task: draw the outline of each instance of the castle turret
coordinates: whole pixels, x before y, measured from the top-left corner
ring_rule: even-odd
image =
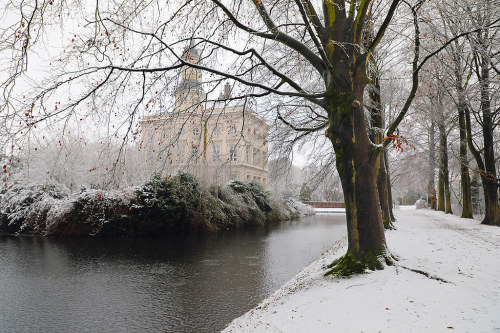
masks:
[[[195,111],[200,111],[204,109],[204,102],[206,98],[206,95],[203,90],[202,85],[202,75],[200,69],[187,66],[183,67],[181,76],[181,80],[174,93],[176,102],[175,105],[175,112],[178,112],[186,110]],[[201,64],[201,59],[199,51],[195,48],[189,47],[185,49],[182,58],[183,60],[192,64]]]

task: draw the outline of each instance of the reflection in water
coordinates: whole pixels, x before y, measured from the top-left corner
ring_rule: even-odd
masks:
[[[220,330],[233,319],[256,305],[257,301],[275,290],[313,260],[345,234],[345,215],[330,215],[306,218],[298,222],[285,222],[265,228],[257,228],[212,235],[190,235],[171,238],[106,239],[21,237],[0,236],[0,332],[69,332],[73,331],[110,332],[124,331],[211,332]]]

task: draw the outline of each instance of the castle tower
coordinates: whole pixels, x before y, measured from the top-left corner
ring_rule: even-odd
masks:
[[[200,69],[185,66],[182,70],[181,81],[174,92],[175,98],[175,112],[179,112],[187,110],[192,111],[202,111],[204,108],[204,102],[206,98],[206,93],[204,93],[202,86],[202,74]],[[192,47],[187,47],[182,55],[182,59],[193,64],[201,64],[201,59],[199,51]]]

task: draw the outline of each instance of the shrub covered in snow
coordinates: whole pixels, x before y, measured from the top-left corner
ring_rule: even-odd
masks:
[[[273,209],[270,214],[270,219],[274,221],[279,221],[293,219],[298,219],[298,218],[310,215],[314,215],[315,211],[313,207],[305,204],[299,201],[292,198],[290,198],[284,201],[280,200],[273,200],[272,205]]]
[[[5,188],[0,193],[0,231],[11,233],[36,233],[46,228],[46,224],[47,216],[58,210],[61,204],[68,196],[67,191],[53,184],[48,185],[38,184],[32,184],[28,185],[17,182]]]
[[[131,189],[104,191],[106,190],[90,189],[84,188],[77,194],[71,196],[62,203],[59,210],[47,216],[47,228],[44,233],[47,235],[69,235],[73,236],[100,235],[109,235],[126,234],[127,230],[123,230],[123,226],[131,223],[133,217],[130,213],[131,211],[130,206],[133,199]],[[116,232],[117,229],[123,232]]]
[[[422,198],[418,199],[415,203],[416,209],[421,209],[428,208],[428,203],[426,199],[425,198]]]
[[[250,182],[233,181],[223,188],[213,187],[209,189],[205,188],[190,174],[180,174],[167,180],[157,176],[141,186],[119,190],[83,189],[78,193],[71,194],[66,190],[55,185],[24,185],[20,183],[12,184],[0,193],[0,232],[31,234],[84,236],[139,236],[162,235],[180,232],[211,232],[253,225],[262,225],[269,221],[281,220],[298,217],[304,214],[304,208],[300,202],[272,203],[268,192],[264,191],[260,185]]]

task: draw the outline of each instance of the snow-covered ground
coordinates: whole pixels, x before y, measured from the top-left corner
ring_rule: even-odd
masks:
[[[400,258],[396,266],[345,279],[323,277],[323,266],[346,252],[346,239],[339,242],[258,306],[230,324],[224,332],[470,332],[500,332],[500,228],[480,225],[478,221],[458,217],[428,210],[418,210],[403,207],[395,211],[398,220],[396,224],[397,230],[386,232],[387,242],[391,252]],[[434,278],[430,278],[409,269],[427,272]]]

